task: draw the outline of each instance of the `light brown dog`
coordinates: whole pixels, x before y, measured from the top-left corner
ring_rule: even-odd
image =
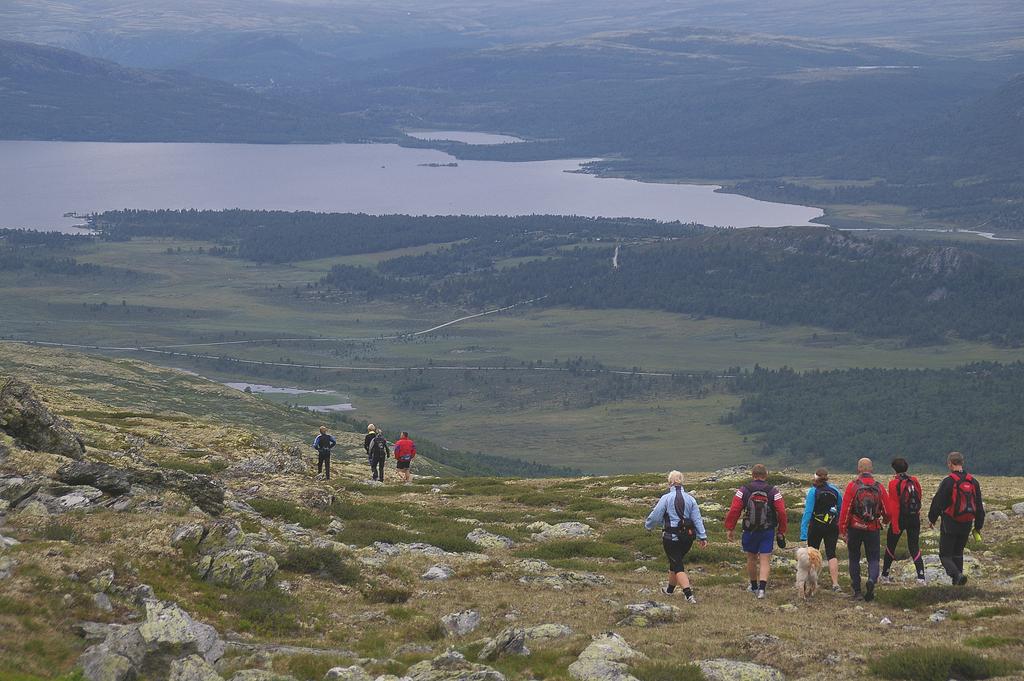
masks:
[[[802,547],[796,551],[797,570],[796,577],[796,588],[801,598],[805,599],[814,595],[818,587],[818,578],[822,563],[821,553],[816,548]]]

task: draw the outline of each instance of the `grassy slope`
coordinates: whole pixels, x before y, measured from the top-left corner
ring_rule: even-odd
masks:
[[[364,547],[377,540],[421,540],[465,552],[469,547],[463,536],[475,525],[516,539],[513,550],[489,550],[485,563],[455,556],[443,561],[456,567],[455,579],[427,584],[415,577],[436,560],[404,555],[361,570],[360,583],[345,584],[286,568],[277,577],[292,584],[288,593],[275,588],[249,594],[197,582],[190,576],[188,553],[168,546],[170,531],[185,522],[200,520],[183,500],[163,494],[160,511],[67,513],[56,523],[26,514],[10,515],[3,532],[24,542],[7,554],[19,562],[0,599],[0,669],[20,669],[32,679],[47,679],[70,670],[83,644],[70,630],[78,619],[125,621],[133,609],[127,599],[114,595],[114,614],[96,612],[86,580],[105,568],[114,569],[119,587],[145,582],[223,632],[238,631],[248,642],[274,642],[353,651],[319,658],[300,655],[274,655],[272,666],[303,681],[320,679],[328,667],[371,656],[370,671],[400,673],[410,664],[454,645],[471,656],[480,648],[472,642],[509,624],[567,623],[576,631],[569,639],[534,645],[530,658],[504,658],[495,664],[514,681],[531,678],[568,679],[565,669],[593,634],[613,629],[652,658],[675,664],[719,656],[770,663],[794,679],[819,679],[820,660],[836,656],[826,678],[868,678],[867,663],[890,651],[931,644],[961,650],[965,641],[982,641],[996,659],[1020,659],[1024,648],[1024,599],[1015,585],[1024,567],[1022,520],[988,523],[985,544],[970,546],[983,571],[966,602],[947,589],[909,590],[885,585],[878,603],[856,606],[827,592],[811,603],[800,603],[791,589],[791,567],[777,566],[767,602],[755,602],[740,591],[743,558],[738,546],[725,543],[721,511],[741,478],[706,483],[690,472],[687,485],[705,509],[712,546],[691,556],[690,571],[701,603],[694,608],[674,600],[682,609],[678,623],[648,630],[617,624],[624,604],[656,598],[663,567],[658,535],[645,533],[638,525],[663,488],[660,474],[626,475],[569,480],[422,479],[410,487],[367,487],[362,466],[342,460],[330,489],[302,474],[223,478],[235,498],[274,500],[261,520],[236,516],[248,533],[263,529],[278,538],[282,520],[298,520],[319,537],[333,515],[345,523],[335,548],[347,562],[373,553]],[[258,453],[254,429],[213,419],[118,418],[119,407],[134,395],[139,405],[150,406],[168,374],[139,364],[103,363],[82,356],[32,350],[18,365],[38,382],[42,393],[58,410],[69,412],[90,443],[92,456],[107,457],[131,434],[165,442],[146,452],[162,465],[175,465],[175,446],[203,447],[209,457],[231,462]],[[609,583],[561,590],[519,584],[528,557],[541,557],[556,571],[588,571],[604,576]],[[197,381],[176,391],[183,404],[208,409],[220,401],[236,401],[237,415],[260,423],[269,406]],[[583,521],[595,529],[599,538],[581,543],[535,544],[525,526],[534,521]],[[483,627],[464,639],[444,640],[435,624],[441,614],[472,607],[483,613]],[[1005,509],[1021,498],[1022,478],[986,478],[988,509]],[[49,455],[16,451],[4,466],[11,472],[52,471],[61,461]],[[808,472],[774,473],[790,507],[799,507]],[[380,586],[408,588],[400,605],[374,602]],[[765,649],[749,643],[746,637],[768,631],[780,639]],[[327,510],[312,507],[321,491],[335,494],[338,501]],[[956,615],[944,623],[928,622],[929,615],[942,606]],[[396,647],[415,642],[431,652],[395,655]],[[827,609],[829,627],[843,636],[821,637],[822,609]],[[924,551],[936,552],[936,533],[925,531]],[[231,653],[227,671],[244,667],[246,657]],[[72,392],[53,386],[53,376],[67,376]],[[936,487],[938,477],[924,476],[926,495]],[[81,397],[86,387],[103,401]],[[878,624],[886,616],[894,626]]]
[[[1,323],[7,337],[77,343],[136,345],[291,336],[366,337],[425,328],[466,313],[461,310],[372,302],[318,301],[305,285],[318,279],[337,259],[304,262],[293,266],[258,265],[187,252],[210,244],[141,238],[130,243],[107,243],[84,247],[78,259],[142,273],[138,279],[92,279],[0,273]],[[806,327],[771,327],[743,320],[695,319],[660,312],[525,309],[520,312],[474,320],[410,343],[253,345],[193,348],[202,352],[256,360],[322,364],[412,366],[429,364],[478,365],[543,361],[545,365],[579,356],[613,367],[677,371],[721,371],[731,366],[789,366],[801,369],[865,366],[896,367],[949,367],[975,360],[1011,361],[1024,358],[1024,351],[960,342],[935,347],[904,349],[896,341],[872,340]],[[389,393],[394,376],[383,374],[264,369],[132,353],[131,357],[176,364],[219,380],[245,380],[280,385],[334,389],[346,397],[325,396],[320,403],[355,402],[358,416],[412,430],[454,447],[558,463],[584,463],[595,473],[664,467],[678,453],[694,469],[750,459],[740,435],[716,422],[732,403],[729,397],[700,400],[661,392],[590,407],[578,399],[561,404],[562,392],[578,398],[592,388],[585,381],[568,380],[551,394],[537,393],[512,410],[481,387],[447,374],[442,389],[428,395],[433,408],[415,409],[396,404]],[[608,444],[595,454],[579,444],[596,439]],[[181,254],[166,254],[168,246],[183,248]]]

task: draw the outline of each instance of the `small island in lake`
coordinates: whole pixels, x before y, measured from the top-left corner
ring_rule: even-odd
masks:
[[[441,168],[453,168],[458,167],[458,163],[454,162],[444,163],[431,162],[429,163],[423,163],[418,165],[422,167]]]

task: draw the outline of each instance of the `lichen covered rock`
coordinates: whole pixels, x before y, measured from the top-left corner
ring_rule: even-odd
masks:
[[[222,586],[243,590],[256,590],[264,588],[279,568],[277,562],[271,555],[256,551],[244,549],[230,549],[211,555],[203,556],[197,564],[197,570],[201,579]]]
[[[77,460],[84,456],[85,448],[83,440],[73,429],[68,421],[51,413],[47,406],[37,399],[31,387],[12,377],[0,378],[0,429],[15,438],[18,444],[24,448],[56,454]]]
[[[785,681],[784,675],[779,671],[771,667],[752,663],[725,659],[713,659],[699,662],[699,667],[708,681]]]

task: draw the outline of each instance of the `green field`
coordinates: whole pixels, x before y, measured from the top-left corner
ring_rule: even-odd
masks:
[[[191,346],[175,350],[224,359],[207,359],[125,351],[107,352],[192,370],[211,378],[338,391],[335,395],[273,396],[268,399],[308,405],[354,402],[358,417],[387,424],[389,430],[407,429],[454,448],[574,466],[595,472],[650,470],[675,465],[698,468],[749,460],[759,448],[717,420],[740,399],[735,395],[675,393],[669,378],[652,378],[639,390],[609,391],[609,378],[528,371],[529,366],[564,369],[566,361],[582,357],[590,367],[665,372],[724,372],[733,367],[792,367],[798,369],[861,367],[951,367],[978,360],[1011,361],[1024,359],[1024,351],[960,341],[924,348],[905,348],[898,339],[871,339],[809,327],[779,327],[743,320],[703,318],[653,311],[526,308],[467,321],[413,340],[385,341],[375,337],[424,329],[480,310],[349,299],[321,293],[315,283],[337,262],[374,262],[394,253],[307,261],[294,265],[261,265],[198,253],[213,244],[139,238],[130,242],[92,244],[75,254],[77,260],[140,272],[135,278],[0,275],[0,324],[7,339],[124,347],[231,342],[245,339],[338,337],[366,339],[347,342],[284,342]],[[421,385],[395,387],[412,379],[407,374],[383,369],[423,367]],[[230,358],[311,368],[235,363]],[[319,367],[382,367],[371,372]],[[475,370],[480,366],[511,369],[507,372]],[[465,367],[468,371],[437,370],[441,367]],[[435,246],[402,252],[424,252]]]

